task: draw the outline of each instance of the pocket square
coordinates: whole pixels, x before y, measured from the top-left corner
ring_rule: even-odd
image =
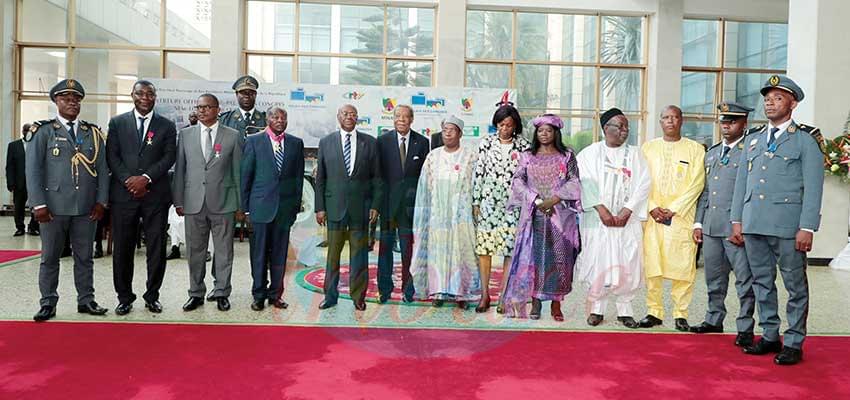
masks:
[[[414,161],[419,159],[421,157],[417,156],[414,156],[413,159]]]

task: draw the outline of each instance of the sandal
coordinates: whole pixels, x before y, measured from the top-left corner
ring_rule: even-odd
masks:
[[[560,301],[552,301],[550,307],[550,311],[552,316],[554,320],[560,322],[564,321],[564,317],[562,312],[561,309]]]

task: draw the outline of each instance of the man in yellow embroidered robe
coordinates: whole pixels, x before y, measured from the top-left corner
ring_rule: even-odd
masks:
[[[701,193],[705,180],[704,161],[705,150],[701,144],[681,136],[682,112],[677,106],[666,106],[661,115],[661,125],[665,136],[646,142],[641,148],[648,163],[652,181],[648,202],[649,217],[644,228],[644,261],[647,289],[647,304],[648,314],[638,325],[643,328],[661,325],[664,317],[663,286],[664,278],[672,281],[671,295],[676,330],[688,331],[688,308],[692,298],[696,267],[695,262],[697,247],[691,236],[698,198]]]

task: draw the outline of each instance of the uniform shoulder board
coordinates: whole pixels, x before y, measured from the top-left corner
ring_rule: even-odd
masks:
[[[99,136],[100,136],[101,140],[105,140],[105,137],[102,131],[98,125],[89,122],[84,120],[81,120],[81,126],[86,127],[90,129]],[[85,129],[87,128],[82,128]]]
[[[49,120],[41,120],[32,122],[29,131],[24,133],[23,140],[28,142],[33,139],[35,133],[39,130],[41,126],[50,124],[56,120],[54,118]]]
[[[718,142],[709,147],[707,150],[710,150],[715,148],[721,145],[722,144],[722,140],[721,142]]]
[[[218,116],[219,118],[223,118],[225,116],[229,113],[230,113],[230,110],[226,110],[221,112],[220,112]]]
[[[744,136],[747,136],[754,133],[757,133],[761,131],[765,128],[765,125],[763,124],[761,125],[759,125],[746,130],[745,129]]]
[[[798,128],[802,131],[809,133],[816,141],[822,153],[826,154],[826,144],[821,132],[819,128],[813,126],[802,124],[798,124]]]

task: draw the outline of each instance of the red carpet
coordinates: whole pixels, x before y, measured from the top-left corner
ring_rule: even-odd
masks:
[[[716,399],[850,399],[850,382],[847,378],[849,337],[812,337],[807,340],[805,362],[793,367],[775,367],[770,357],[745,356],[731,344],[731,335],[702,336],[669,334],[517,332],[386,329],[81,323],[0,322],[0,399],[429,399],[638,399],[697,398]]]
[[[296,281],[300,286],[317,293],[323,293],[323,289],[325,273],[325,267],[318,267],[318,268],[302,270],[296,277]],[[369,278],[366,296],[366,301],[373,302],[377,302],[378,291],[377,278],[377,264],[373,263],[369,265]],[[503,274],[501,268],[493,268],[491,272],[490,283],[490,288],[491,304],[498,304],[499,285]],[[394,265],[394,273],[393,278],[394,286],[394,290],[390,297],[390,303],[402,303],[401,281],[401,263]],[[340,267],[340,278],[339,291],[342,298],[350,299],[349,280],[349,265],[343,263]],[[431,300],[417,300],[412,303],[414,305],[430,305]]]
[[[27,259],[33,258],[41,253],[39,250],[0,250],[0,268],[8,264],[13,264],[20,261]]]

